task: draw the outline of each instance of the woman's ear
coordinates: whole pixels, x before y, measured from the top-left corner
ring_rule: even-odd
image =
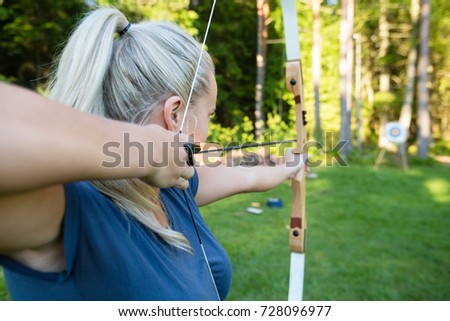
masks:
[[[163,113],[164,120],[166,124],[166,128],[171,131],[178,131],[183,117],[184,109],[184,104],[182,100],[179,96],[172,96],[166,100],[164,104]]]

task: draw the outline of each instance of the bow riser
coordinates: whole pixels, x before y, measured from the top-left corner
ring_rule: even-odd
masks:
[[[304,180],[305,176],[305,171],[303,167],[299,174],[292,178],[292,208],[290,230],[290,250],[297,253],[304,253],[305,249],[306,226],[305,207],[305,184]],[[286,68],[286,82],[287,88],[294,94],[297,137],[297,147],[293,152],[299,154],[303,153],[303,147],[306,141],[304,111],[304,104],[303,85],[301,61],[292,61],[287,63]]]

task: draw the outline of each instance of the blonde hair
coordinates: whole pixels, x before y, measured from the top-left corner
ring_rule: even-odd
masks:
[[[88,13],[75,29],[61,55],[56,71],[50,84],[50,96],[54,99],[84,112],[95,114],[118,120],[141,124],[157,105],[174,95],[181,97],[186,104],[201,48],[198,42],[175,25],[167,22],[143,22],[131,25],[126,33],[118,37],[116,33],[124,29],[130,23],[120,11],[110,8],[101,8]],[[190,247],[186,238],[180,233],[168,228],[162,227],[156,218],[155,214],[168,218],[160,203],[157,189],[146,184],[137,178],[105,181],[91,181],[96,188],[110,197],[121,210],[128,213],[172,246],[189,251]],[[208,90],[208,76],[214,73],[213,64],[209,55],[204,52],[191,102]]]

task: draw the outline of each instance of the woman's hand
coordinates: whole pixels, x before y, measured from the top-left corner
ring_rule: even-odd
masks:
[[[2,150],[0,160],[0,194],[17,193],[75,181],[102,179],[140,178],[157,187],[171,187],[188,188],[188,179],[194,175],[194,169],[186,163],[188,156],[183,146],[188,140],[188,136],[174,133],[156,125],[143,126],[122,122],[84,113],[58,103],[16,86],[0,83],[0,96],[2,100],[0,107],[0,145]]]
[[[299,154],[293,153],[293,149],[287,149],[284,156],[284,164],[286,168],[288,176],[287,178],[294,178],[301,181],[303,172],[308,173],[310,170],[308,163],[309,155],[306,153]],[[305,167],[304,172],[301,168]]]
[[[149,125],[144,127],[151,142],[147,147],[149,148],[147,154],[148,160],[144,163],[147,167],[143,177],[141,179],[151,185],[162,188],[169,187],[174,187],[184,189],[188,188],[189,184],[189,179],[194,175],[194,171],[193,167],[188,165],[188,154],[185,149],[184,144],[189,142],[189,136],[182,134],[175,134],[174,132],[168,131],[157,125]]]
[[[239,166],[228,166],[224,165],[218,166],[202,166],[198,168],[199,180],[199,188],[196,197],[197,204],[200,206],[205,205],[232,195],[240,193],[266,191],[275,187],[284,182],[284,181],[297,175],[298,180],[302,179],[303,168],[308,158],[308,154],[294,154],[291,150],[287,150],[285,154],[285,158],[284,162],[271,166],[264,165],[247,167]]]

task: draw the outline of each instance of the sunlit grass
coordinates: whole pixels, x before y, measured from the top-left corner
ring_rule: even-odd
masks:
[[[428,168],[413,168],[407,175],[397,168],[383,168],[377,171],[369,167],[351,166],[318,169],[319,179],[307,181],[307,206],[308,228],[304,298],[310,300],[450,300],[450,240],[448,230],[450,226],[450,201],[447,193],[450,180],[450,171],[444,167]],[[228,300],[285,300],[287,293],[289,257],[286,226],[289,220],[290,187],[286,184],[273,191],[256,195],[243,195],[204,208],[203,213],[211,227],[230,255],[234,265],[233,286]],[[284,209],[270,209],[264,206],[264,214],[257,216],[245,213],[245,208],[255,201],[264,204],[269,197],[281,197],[285,203]]]
[[[425,185],[429,192],[431,197],[433,197],[437,202],[441,202],[446,203],[450,202],[450,181],[445,179],[446,178],[432,178],[425,182]]]

